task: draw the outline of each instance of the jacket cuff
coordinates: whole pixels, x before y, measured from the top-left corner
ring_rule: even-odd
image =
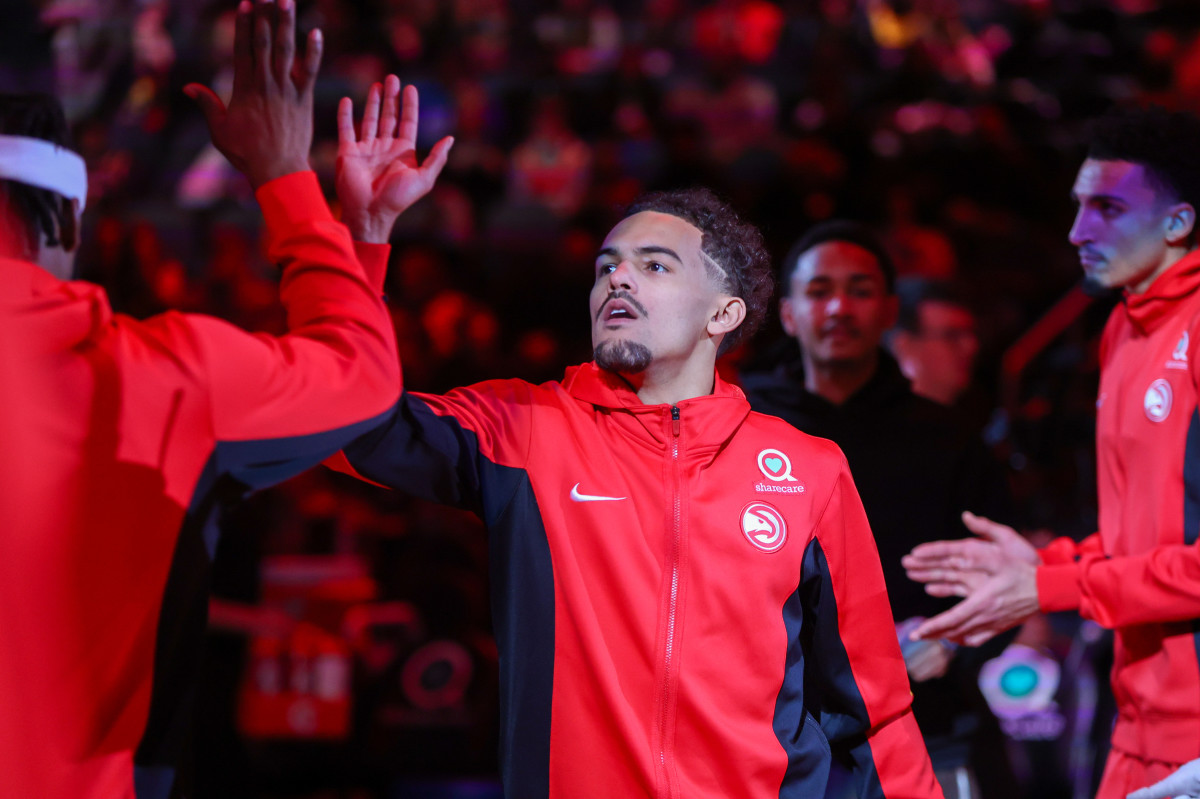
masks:
[[[1079,585],[1080,566],[1076,563],[1070,563],[1039,566],[1036,571],[1036,577],[1039,607],[1042,612],[1054,612],[1068,610],[1078,610],[1082,600],[1082,592]]]
[[[333,217],[325,200],[314,172],[306,170],[279,177],[260,186],[255,194],[263,213],[269,237],[272,241],[281,233],[294,231],[295,226],[320,221],[332,221]]]
[[[365,273],[369,284],[377,294],[383,294],[389,256],[391,248],[389,244],[380,244],[354,241],[355,254]]]

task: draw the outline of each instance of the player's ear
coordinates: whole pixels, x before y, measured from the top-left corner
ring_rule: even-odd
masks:
[[[739,297],[721,296],[718,304],[706,327],[710,336],[722,336],[731,332],[741,325],[745,321],[747,311],[745,301]]]
[[[1166,226],[1166,242],[1172,246],[1183,246],[1191,236],[1195,228],[1196,216],[1196,209],[1189,203],[1180,203],[1170,208]]]

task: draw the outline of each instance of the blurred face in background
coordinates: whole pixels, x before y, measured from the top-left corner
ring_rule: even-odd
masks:
[[[781,302],[781,321],[786,332],[798,340],[808,362],[818,366],[847,366],[872,363],[884,332],[894,324],[897,314],[897,297],[888,293],[885,275],[874,255],[865,249],[849,242],[828,241],[809,249],[799,259],[789,281],[788,294]]]
[[[893,342],[893,348],[902,371],[912,382],[914,392],[943,404],[953,404],[970,385],[979,348],[975,316],[966,308],[957,304],[928,299],[920,305],[918,311],[918,330],[897,330]]]

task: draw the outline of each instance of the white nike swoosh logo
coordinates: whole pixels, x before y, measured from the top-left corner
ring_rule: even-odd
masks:
[[[577,482],[570,492],[570,497],[573,501],[580,502],[605,501],[618,501],[626,499],[626,497],[614,497],[582,494],[578,491],[579,483]]]

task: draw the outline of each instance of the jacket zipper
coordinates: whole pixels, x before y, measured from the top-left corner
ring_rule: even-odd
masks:
[[[659,757],[667,797],[675,797],[675,791],[671,775],[672,767],[668,767],[668,721],[673,704],[674,660],[674,650],[677,621],[680,567],[681,530],[682,510],[679,465],[680,408],[675,405],[671,405],[672,442],[671,447],[673,490],[673,524],[669,564],[671,577],[669,598],[662,693],[663,700],[659,713],[659,734],[660,746]]]

